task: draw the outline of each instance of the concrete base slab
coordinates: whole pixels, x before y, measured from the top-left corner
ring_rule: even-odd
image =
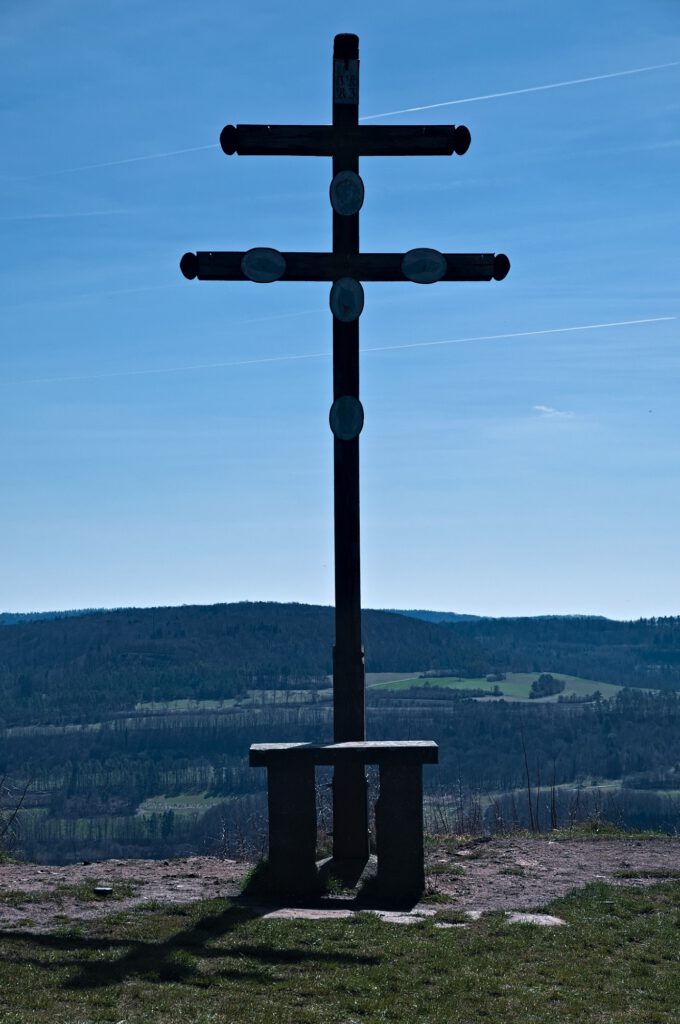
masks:
[[[396,910],[381,910],[371,909],[364,912],[373,914],[388,923],[403,924],[411,924],[421,922],[436,914],[438,910],[428,908],[418,907],[410,911]]]
[[[264,907],[259,908],[263,919],[274,920],[339,920],[353,918],[360,914],[373,914],[386,923],[401,924],[412,924],[424,921],[438,913],[436,909],[420,907],[411,911],[396,910],[372,909],[363,908],[359,909],[328,907],[280,907],[269,909]]]
[[[278,908],[262,915],[264,919],[276,920],[280,919],[287,920],[295,919],[310,920],[328,920],[347,919],[354,916],[354,912],[348,909],[320,908],[309,908],[294,907],[290,908]]]

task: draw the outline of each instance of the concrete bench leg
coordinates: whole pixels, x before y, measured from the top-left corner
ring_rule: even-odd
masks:
[[[376,825],[378,882],[381,893],[387,898],[402,899],[419,896],[424,889],[423,805],[422,768],[420,764],[388,764],[380,765],[380,792],[375,811]]]
[[[316,860],[316,810],[314,765],[292,764],[269,765],[268,770],[269,853],[269,877],[272,890],[288,893],[312,891],[317,883]]]

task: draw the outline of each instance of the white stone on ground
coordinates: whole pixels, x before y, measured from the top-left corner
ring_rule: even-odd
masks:
[[[292,908],[279,908],[262,915],[264,919],[297,919],[314,920],[337,919],[345,919],[355,916],[352,910],[324,908],[323,909],[294,907]]]
[[[562,926],[566,926],[566,922],[562,919],[552,915],[537,913],[513,912],[506,912],[506,916],[510,924],[520,923],[537,925],[551,927]]]

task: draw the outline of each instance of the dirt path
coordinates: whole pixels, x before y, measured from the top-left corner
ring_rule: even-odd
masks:
[[[494,839],[461,847],[441,845],[428,853],[428,890],[449,897],[452,909],[483,911],[519,911],[543,906],[554,898],[596,880],[628,885],[642,885],[680,875],[680,839],[654,840],[605,839],[557,841],[530,839]],[[71,922],[84,921],[151,903],[188,903],[203,899],[237,895],[249,864],[203,857],[195,857],[172,861],[118,860],[58,867],[27,864],[0,864],[0,928],[44,932]],[[98,883],[112,887],[112,894],[98,899],[93,890]]]

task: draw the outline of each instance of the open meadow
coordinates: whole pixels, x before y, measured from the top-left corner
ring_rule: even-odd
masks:
[[[398,692],[416,687],[438,687],[448,689],[471,690],[491,690],[497,685],[503,698],[511,700],[530,700],[531,684],[538,680],[541,673],[537,672],[525,673],[509,673],[503,679],[493,683],[485,677],[464,678],[455,676],[439,677],[425,677],[420,673],[405,677],[395,678],[370,684],[372,689]],[[553,673],[556,679],[564,681],[565,687],[561,694],[534,699],[549,702],[556,702],[559,696],[568,697],[585,697],[598,690],[603,698],[614,697],[623,687],[610,683],[558,673]]]

